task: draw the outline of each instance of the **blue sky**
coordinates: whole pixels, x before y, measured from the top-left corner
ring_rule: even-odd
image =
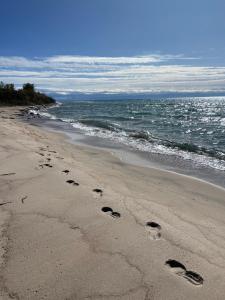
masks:
[[[27,81],[34,82],[38,88],[47,91],[55,91],[61,93],[68,93],[76,91],[87,93],[96,92],[131,92],[204,91],[225,91],[225,20],[224,16],[225,8],[224,0],[96,0],[6,0],[0,0],[1,8],[0,26],[1,30],[0,45],[0,80],[7,82],[13,82],[19,85]]]

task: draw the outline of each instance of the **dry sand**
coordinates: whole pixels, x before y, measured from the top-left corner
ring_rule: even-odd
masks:
[[[15,109],[1,109],[0,118],[0,227],[1,231],[0,246],[1,266],[0,299],[17,299],[24,300],[43,299],[56,300],[89,299],[180,300],[184,299],[225,300],[225,190],[198,180],[154,169],[137,167],[123,163],[106,151],[70,144],[63,135],[45,131],[16,119],[10,119],[16,111]],[[186,270],[196,272],[200,277]],[[69,170],[68,174],[61,171]],[[74,180],[68,184],[67,180]]]

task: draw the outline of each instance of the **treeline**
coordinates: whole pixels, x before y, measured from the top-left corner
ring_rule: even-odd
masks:
[[[23,106],[30,105],[46,105],[55,103],[54,99],[42,93],[36,91],[34,85],[29,83],[24,84],[22,88],[23,89],[15,89],[14,84],[5,84],[2,82],[0,82],[0,106],[12,106],[19,105]]]

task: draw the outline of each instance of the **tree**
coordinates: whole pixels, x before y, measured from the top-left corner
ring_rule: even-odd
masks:
[[[4,84],[2,80],[0,83],[0,89],[3,89],[4,88]]]
[[[14,84],[5,84],[2,82],[0,82],[0,106],[3,105],[38,105],[51,104],[56,103],[54,99],[42,93],[38,92],[36,92],[33,84],[28,83],[24,84],[22,89],[16,89],[14,88]]]
[[[6,90],[11,91],[11,92],[15,90],[14,85],[15,84],[5,84],[4,87]]]
[[[23,85],[23,91],[27,93],[34,93],[35,91],[34,84],[26,83]]]

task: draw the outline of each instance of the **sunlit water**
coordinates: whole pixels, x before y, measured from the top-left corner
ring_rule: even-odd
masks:
[[[58,119],[70,123],[74,130],[78,129],[86,135],[100,137],[128,145],[132,148],[147,152],[181,156],[184,159],[194,160],[197,163],[221,170],[225,170],[225,97],[213,97],[207,98],[184,98],[153,100],[140,100],[84,101],[80,102],[76,101],[64,101],[60,106],[52,108],[42,114],[53,119]]]

